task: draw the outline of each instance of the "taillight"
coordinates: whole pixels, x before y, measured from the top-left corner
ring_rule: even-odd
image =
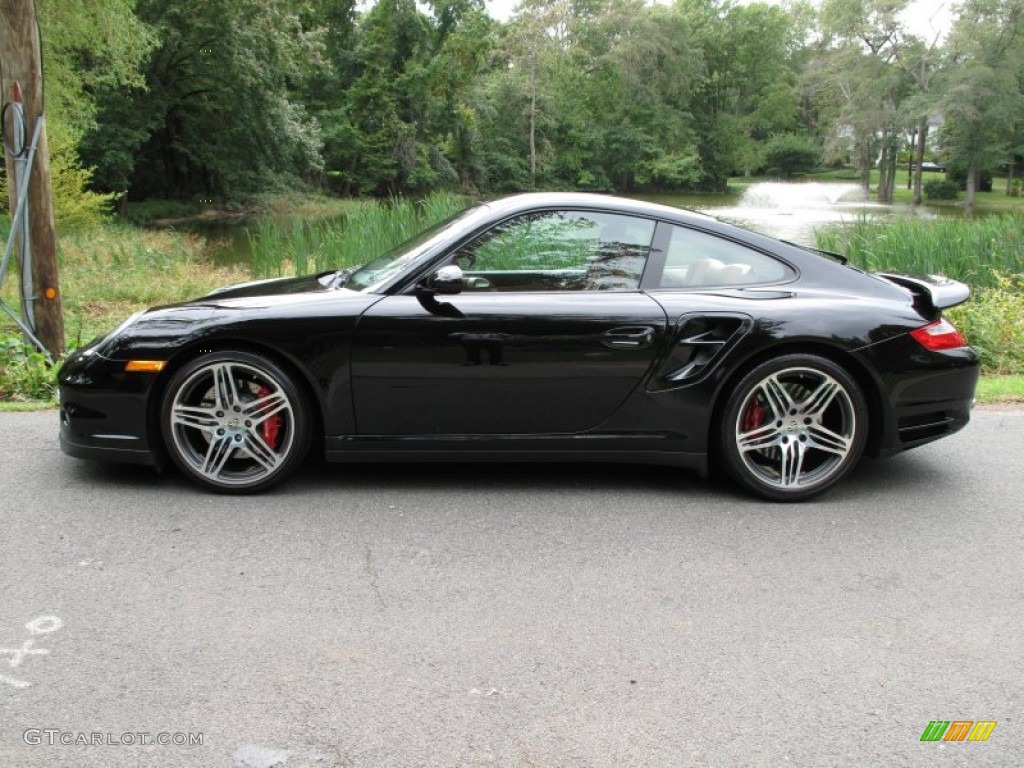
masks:
[[[911,336],[926,349],[935,351],[959,348],[966,346],[966,341],[960,332],[947,319],[943,318],[928,325],[910,332]]]

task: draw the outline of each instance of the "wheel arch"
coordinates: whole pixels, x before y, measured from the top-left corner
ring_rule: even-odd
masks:
[[[869,417],[865,453],[871,455],[881,442],[885,434],[884,423],[885,414],[880,384],[863,362],[847,350],[825,343],[810,341],[782,342],[766,349],[759,349],[734,366],[723,379],[715,392],[711,418],[708,423],[707,444],[710,450],[717,458],[720,449],[716,435],[718,425],[731,387],[755,367],[775,357],[792,354],[810,354],[825,358],[840,366],[852,376],[860,388],[867,404]]]
[[[314,440],[322,440],[324,436],[324,405],[315,384],[301,367],[287,355],[273,347],[246,340],[227,338],[218,338],[217,343],[218,350],[237,350],[268,358],[288,372],[309,402],[314,422],[311,426]],[[150,440],[152,450],[160,452],[158,462],[161,467],[167,463],[168,457],[163,443],[160,413],[167,386],[177,371],[200,355],[210,344],[209,340],[195,341],[181,348],[169,359],[150,390],[147,407],[147,432],[156,438]]]

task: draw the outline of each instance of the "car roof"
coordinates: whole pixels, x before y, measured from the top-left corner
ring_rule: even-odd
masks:
[[[493,200],[486,200],[481,203],[491,211],[498,214],[518,212],[524,210],[553,207],[571,207],[591,209],[612,209],[628,213],[671,219],[683,222],[688,221],[695,223],[719,223],[714,217],[695,211],[636,199],[593,193],[567,192],[535,192],[518,194]]]

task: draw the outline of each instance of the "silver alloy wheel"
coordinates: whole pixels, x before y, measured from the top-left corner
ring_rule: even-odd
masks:
[[[746,469],[762,483],[784,491],[807,489],[826,483],[844,468],[851,455],[859,426],[851,395],[839,381],[823,371],[808,367],[793,367],[780,370],[764,378],[750,389],[738,410],[734,428],[736,448]]]
[[[295,414],[292,403],[281,382],[267,371],[253,365],[236,361],[222,360],[197,367],[176,389],[168,413],[171,441],[178,456],[192,471],[213,485],[243,487],[261,483],[276,473],[289,456],[296,439]]]

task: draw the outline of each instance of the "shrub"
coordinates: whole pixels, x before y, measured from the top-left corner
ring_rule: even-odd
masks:
[[[966,167],[952,164],[947,169],[946,177],[950,181],[956,184],[959,190],[966,190],[967,182],[967,171]],[[993,174],[990,170],[985,170],[980,173],[976,187],[976,191],[990,192],[993,188]]]
[[[989,374],[1024,374],[1024,282],[1022,276],[1012,277],[996,275],[997,284],[993,287],[979,289],[973,292],[971,300],[965,304],[954,308],[946,313],[964,334],[968,342],[979,353],[984,371]]]
[[[2,337],[0,341],[0,401],[25,401],[30,400],[55,401],[57,388],[55,371],[44,355],[18,337]]]
[[[771,138],[766,144],[764,150],[765,165],[769,172],[775,172],[787,177],[800,173],[808,172],[817,166],[821,158],[821,150],[815,142],[807,137],[790,134],[783,134]]]
[[[677,153],[664,155],[655,160],[642,162],[637,170],[636,177],[637,182],[642,185],[652,185],[656,187],[668,189],[685,189],[691,187],[699,182],[701,177],[701,164],[700,159],[695,150],[687,153]]]
[[[985,373],[1001,375],[1012,374],[1024,374],[1024,284],[1019,274],[1016,279],[1005,275],[996,275],[998,283],[994,288],[984,288],[974,292],[969,302],[946,312],[951,320],[964,334],[981,357],[981,364]]]
[[[886,221],[863,219],[851,224],[816,232],[817,245],[823,249],[844,253],[855,266],[871,271],[892,271],[926,274],[943,274],[972,285],[971,300],[946,312],[980,355],[985,374],[1024,374],[1024,257],[1019,246],[1024,239],[1024,215],[1013,214],[968,220],[955,218],[927,220],[905,218]]]
[[[923,186],[924,197],[929,200],[952,200],[957,198],[958,194],[958,187],[954,182],[946,180],[939,180],[933,179],[925,182]]]

